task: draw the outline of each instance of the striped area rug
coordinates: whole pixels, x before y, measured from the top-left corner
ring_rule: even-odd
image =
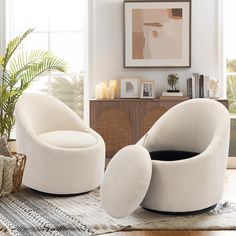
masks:
[[[115,219],[106,214],[102,207],[99,195],[99,189],[95,190],[88,193],[75,196],[64,196],[64,197],[41,194],[26,188],[21,192],[8,197],[0,198],[0,224],[0,236],[6,235],[27,236],[46,236],[50,235],[57,236],[81,236],[87,236],[119,231],[123,229],[132,230],[141,229],[184,230],[188,229],[199,230],[225,230],[232,229],[236,230],[236,204],[232,202],[226,201],[220,202],[215,209],[207,213],[193,216],[170,216],[157,214],[146,210],[140,207],[131,215],[122,219]]]
[[[63,211],[58,208],[47,201],[43,199],[43,195],[41,196],[35,192],[25,190],[24,192],[13,195],[0,199],[0,220],[3,225],[10,231],[11,235],[22,236],[20,235],[31,236],[46,235],[63,236],[61,235],[76,236],[91,235],[95,232],[77,219],[77,218],[67,214]]]

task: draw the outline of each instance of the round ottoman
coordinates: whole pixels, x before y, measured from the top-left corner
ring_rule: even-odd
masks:
[[[200,180],[199,172],[195,172],[186,170],[184,163],[199,155],[199,153],[186,151],[164,150],[158,151],[150,152],[152,163],[152,176],[149,188],[141,205],[143,208],[165,214],[180,215],[196,214],[208,211],[212,209],[216,206],[217,201],[213,200],[208,197],[209,193],[207,189],[205,189],[204,183],[199,182],[198,186],[193,185],[191,176],[196,175]],[[169,164],[173,165],[171,169]],[[204,186],[199,189],[199,186]]]
[[[181,215],[196,214],[211,210],[215,207],[217,202],[208,202],[207,193],[204,198],[194,198],[195,194],[194,187],[188,177],[188,175],[181,175],[182,170],[181,164],[185,161],[190,159],[200,154],[195,152],[166,150],[150,152],[150,154],[144,147],[137,145],[130,145],[120,150],[112,159],[107,168],[101,188],[101,197],[102,203],[106,212],[113,217],[120,218],[127,216],[137,209],[140,204],[145,209],[165,214]],[[174,167],[171,174],[167,168],[170,163],[175,163],[177,170]],[[203,192],[200,193],[202,196]]]

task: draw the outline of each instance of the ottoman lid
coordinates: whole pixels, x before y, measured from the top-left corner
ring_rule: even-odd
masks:
[[[151,180],[152,170],[152,164],[150,156],[148,151],[144,147],[136,145],[130,145],[120,150],[111,160],[106,170],[101,188],[101,198],[103,206],[106,212],[113,217],[117,218],[121,218],[126,216],[134,212],[138,207],[141,203],[145,196],[149,186]]]

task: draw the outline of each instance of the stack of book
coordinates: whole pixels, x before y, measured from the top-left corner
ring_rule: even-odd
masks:
[[[183,96],[183,93],[181,92],[173,92],[163,91],[162,94],[162,96],[179,96],[177,97],[182,96]]]
[[[185,100],[189,98],[189,97],[183,95],[183,92],[171,92],[163,91],[162,94],[163,95],[158,97],[161,99],[172,100]]]
[[[209,76],[205,76],[201,74],[197,73],[194,73],[192,77],[188,79],[187,80],[187,96],[190,98],[209,98],[210,96],[210,78]]]

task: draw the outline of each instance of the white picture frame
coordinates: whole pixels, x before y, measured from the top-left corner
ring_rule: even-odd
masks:
[[[140,89],[142,78],[136,77],[125,77],[120,79],[120,98],[139,98],[140,94]]]
[[[155,97],[155,82],[153,81],[143,81],[141,85],[141,91],[140,98],[145,99],[154,99]]]

